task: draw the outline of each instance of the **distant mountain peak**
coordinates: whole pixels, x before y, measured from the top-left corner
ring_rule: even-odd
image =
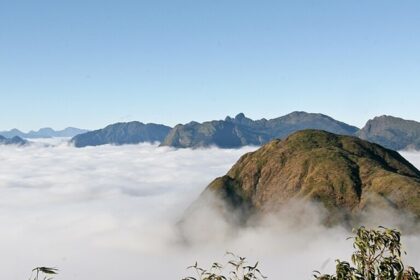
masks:
[[[420,150],[420,123],[412,120],[407,120],[397,117],[386,115],[382,115],[369,120],[363,128],[357,132],[357,136],[365,140],[377,143],[381,145],[396,150],[413,149]]]
[[[317,113],[310,113],[303,111],[294,111],[288,114],[285,115],[293,115],[291,116],[296,115],[294,116],[302,115],[315,114]]]
[[[245,120],[249,120],[253,121],[252,120],[246,117],[244,113],[239,113],[233,118],[229,116],[226,116],[225,121],[228,122],[235,122],[239,123]]]
[[[235,116],[235,120],[242,121],[240,120],[246,119],[246,117],[244,113],[240,113]]]
[[[15,136],[11,138],[3,137],[5,136],[0,135],[0,145],[13,145],[22,146],[28,144],[28,141],[25,140],[18,136]]]
[[[57,131],[53,129],[48,127],[43,127],[45,128],[41,128],[37,131],[32,130],[27,133],[21,132],[21,131],[17,129],[13,129],[8,131],[4,131],[0,132],[0,135],[2,135],[8,138],[11,138],[15,136],[18,136],[22,138],[41,138],[64,137],[73,137],[76,135],[87,132],[88,130],[83,129],[73,128],[70,127],[63,130],[59,130]]]

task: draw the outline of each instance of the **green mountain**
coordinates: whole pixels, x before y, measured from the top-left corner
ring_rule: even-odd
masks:
[[[211,193],[222,199],[228,206],[240,211],[247,218],[254,213],[262,213],[275,211],[290,201],[311,201],[320,203],[328,210],[330,222],[345,217],[352,217],[368,207],[389,207],[409,212],[420,218],[420,172],[397,152],[355,137],[339,135],[317,130],[303,130],[295,133],[283,140],[275,140],[270,142],[254,152],[244,155],[230,170],[225,176],[216,179],[208,186],[199,200],[205,198]]]
[[[72,138],[70,142],[74,144],[75,147],[95,146],[107,144],[121,145],[126,144],[135,144],[145,142],[162,142],[163,140],[169,132],[171,128],[167,126],[156,124],[144,124],[140,122],[130,122],[126,123],[118,123],[110,125],[102,129],[92,131],[78,135]]]
[[[275,138],[283,138],[296,131],[304,129],[320,129],[340,134],[351,135],[357,132],[358,128],[346,124],[333,119],[326,115],[301,112],[294,112],[278,118],[268,120],[264,119],[254,121],[254,120],[247,118],[242,113],[233,118],[228,117],[224,120],[204,122],[204,123],[191,122],[187,124],[174,127],[162,143],[163,146],[169,146],[181,148],[186,148],[190,147],[195,148],[200,147],[217,146],[223,148],[234,148],[249,145],[261,145]]]
[[[367,123],[357,134],[360,138],[377,143],[388,148],[396,150],[413,149],[420,150],[420,123],[415,121],[406,120],[390,116],[380,116],[368,121]]]

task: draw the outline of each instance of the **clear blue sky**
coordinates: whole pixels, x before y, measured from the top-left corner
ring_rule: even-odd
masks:
[[[25,130],[48,126],[55,128],[74,126],[86,128],[98,128],[113,122],[135,120],[173,125],[193,120],[201,121],[220,118],[242,112],[253,118],[272,118],[297,110],[324,113],[343,121],[359,126],[375,115],[389,114],[420,121],[420,1],[330,0],[283,1],[279,0],[187,0],[183,1],[139,0],[40,0],[36,1],[2,0],[0,6],[0,130],[16,127]]]

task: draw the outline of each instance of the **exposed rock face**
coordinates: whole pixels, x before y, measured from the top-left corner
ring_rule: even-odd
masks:
[[[420,150],[420,123],[415,121],[406,120],[390,116],[380,116],[368,121],[367,123],[357,134],[360,138],[377,143],[385,147],[396,150],[413,149]]]
[[[294,112],[285,116],[269,120],[263,119],[255,121],[246,117],[242,113],[233,118],[228,117],[224,120],[207,122],[201,123],[193,122],[183,125],[177,125],[168,135],[165,139],[162,145],[183,148],[192,148],[212,146],[217,146],[223,148],[235,148],[247,145],[262,145],[275,138],[283,138],[296,131],[309,128],[314,129],[320,129],[340,134],[348,135],[352,135],[358,131],[358,128],[346,124],[333,119],[325,115],[302,112]]]
[[[420,218],[420,171],[407,161],[398,153],[355,137],[338,135],[319,130],[303,130],[295,133],[283,140],[274,140],[254,152],[244,155],[225,176],[215,179],[204,192],[202,198],[207,193],[213,193],[235,209],[241,209],[247,213],[275,211],[291,200],[321,202],[333,217],[337,218],[338,213],[351,216],[370,206],[377,207],[386,206],[410,212]]]
[[[170,146],[178,148],[194,148],[214,146],[222,148],[235,148],[247,145],[260,145],[267,142],[271,136],[264,132],[255,131],[247,127],[241,126],[229,121],[212,121],[203,123],[191,122],[185,125],[178,125],[170,131],[170,132],[163,142],[161,146]]]
[[[169,132],[171,128],[167,126],[156,124],[144,124],[140,122],[130,122],[126,123],[118,123],[110,125],[102,129],[97,130],[78,135],[72,138],[71,142],[77,147],[95,146],[107,144],[121,145],[126,144],[136,144],[144,142],[161,142]]]

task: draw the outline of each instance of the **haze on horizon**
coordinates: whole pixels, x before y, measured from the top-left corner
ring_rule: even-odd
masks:
[[[179,123],[219,119],[242,112],[254,119],[278,117],[296,110],[327,114],[334,118],[359,127],[374,116],[386,114],[420,121],[420,82],[417,75],[420,71],[420,2],[412,0],[400,2],[392,1],[262,1],[130,1],[59,1],[45,0],[41,1],[2,1],[0,8],[0,58],[1,94],[0,130],[18,128],[24,131],[46,127],[60,129],[70,126],[94,129],[116,122],[134,120],[172,125]]]

